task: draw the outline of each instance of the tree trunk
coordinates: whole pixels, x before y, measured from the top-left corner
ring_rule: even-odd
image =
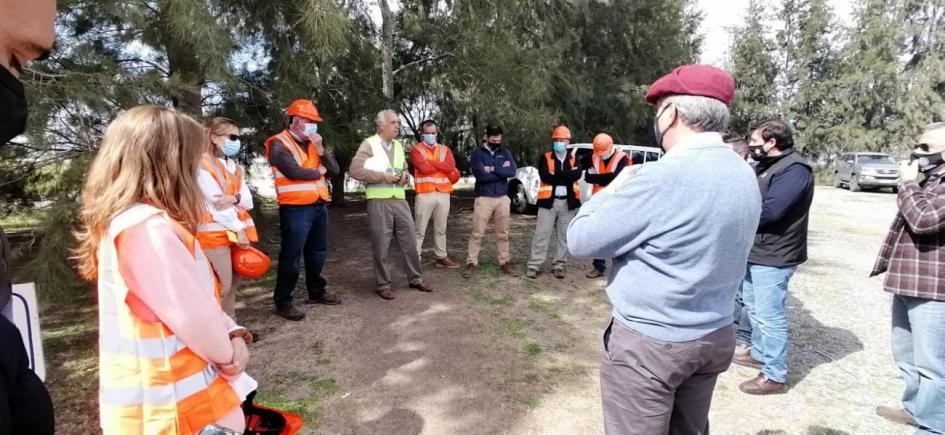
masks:
[[[381,40],[382,62],[382,91],[384,96],[388,103],[393,102],[394,95],[393,84],[393,70],[392,66],[393,60],[393,39],[394,17],[387,1],[388,0],[379,0],[382,18],[382,32]]]
[[[334,205],[342,205],[346,204],[345,191],[345,175],[346,171],[342,170],[341,173],[331,178],[331,184],[332,188],[331,195],[331,203]]]

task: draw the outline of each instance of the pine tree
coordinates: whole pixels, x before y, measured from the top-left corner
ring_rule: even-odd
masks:
[[[768,35],[768,21],[764,15],[764,8],[760,0],[752,0],[748,6],[746,24],[731,29],[732,44],[729,69],[736,81],[736,90],[732,108],[732,121],[729,129],[736,135],[748,136],[750,127],[760,121],[780,114],[777,85],[778,69],[774,59],[775,43]]]
[[[912,145],[911,141],[927,123],[945,121],[945,60],[942,55],[945,50],[945,0],[907,0],[903,9],[906,36],[905,59],[902,76],[904,90],[896,107],[902,117],[903,127],[900,141],[903,145],[900,151],[904,152]]]

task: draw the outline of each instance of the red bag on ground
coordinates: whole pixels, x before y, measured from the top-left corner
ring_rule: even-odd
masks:
[[[256,392],[254,391],[248,395],[242,406],[245,417],[246,425],[245,435],[292,435],[296,434],[300,431],[304,424],[303,420],[301,416],[274,408],[254,404],[253,402]]]

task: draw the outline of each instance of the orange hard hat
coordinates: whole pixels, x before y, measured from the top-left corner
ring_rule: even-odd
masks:
[[[552,133],[552,139],[566,139],[571,140],[572,136],[570,131],[567,126],[562,125],[555,128]]]
[[[289,117],[298,116],[308,119],[315,122],[321,122],[323,121],[315,105],[311,100],[305,99],[297,99],[290,104],[287,110],[287,114]]]
[[[594,153],[598,155],[603,155],[611,150],[613,146],[613,140],[611,136],[604,133],[600,133],[594,137],[593,141],[593,145]]]
[[[456,169],[454,169],[446,175],[448,179],[451,184],[454,184],[458,182],[461,176],[460,172]]]
[[[249,279],[257,279],[265,275],[271,266],[271,262],[270,258],[260,251],[252,247],[244,247],[234,246],[232,249],[232,262],[233,270],[236,274]]]

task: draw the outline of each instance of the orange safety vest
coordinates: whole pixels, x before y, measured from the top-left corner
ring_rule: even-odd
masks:
[[[324,175],[317,180],[292,180],[281,174],[275,166],[270,166],[275,178],[275,188],[277,195],[277,202],[281,205],[306,205],[313,204],[320,200],[327,202],[331,201],[329,189]],[[278,134],[270,137],[265,141],[266,157],[268,162],[270,153],[270,145],[276,138],[292,153],[296,161],[304,169],[317,169],[320,165],[320,158],[313,143],[308,143],[307,152],[302,148],[286,129]]]
[[[554,189],[554,186],[541,181],[537,198],[540,200],[552,198]],[[554,174],[555,172],[554,153],[550,151],[545,153],[545,157],[549,173]],[[581,198],[579,182],[575,181],[573,184],[573,190],[577,199]],[[573,153],[570,158],[570,163],[572,169],[576,166],[576,157]]]
[[[621,160],[628,160],[628,165],[632,165],[632,161],[629,161],[626,154],[618,148],[611,157],[610,162],[606,165],[603,164],[603,159],[596,155],[593,158],[594,165],[598,174],[608,174],[614,172],[614,171]],[[595,194],[605,187],[594,183],[592,190],[592,194]]]
[[[241,400],[226,380],[218,374],[214,366],[194,353],[160,320],[145,320],[134,314],[128,303],[141,303],[123,280],[119,270],[117,239],[123,231],[157,215],[167,219],[194,258],[194,266],[199,268],[203,287],[218,296],[219,285],[214,276],[208,260],[192,234],[161,211],[149,205],[138,204],[115,216],[98,249],[99,268],[98,279],[100,352],[99,376],[100,380],[99,397],[101,427],[104,434],[192,434],[219,420],[241,405]],[[124,253],[131,256],[139,253]]]
[[[447,174],[442,172],[436,172],[434,173],[421,176],[415,173],[415,190],[417,194],[429,193],[437,191],[444,193],[453,193],[453,185],[450,181]],[[443,162],[446,160],[446,156],[448,149],[445,145],[436,144],[432,151],[424,144],[418,144],[417,146],[425,160]]]
[[[201,165],[214,179],[225,195],[236,195],[241,191],[242,179],[238,165],[236,173],[230,174],[223,163],[214,156],[207,154],[202,157]],[[233,242],[227,236],[228,229],[215,221],[211,213],[205,211],[201,217],[201,221],[197,227],[196,237],[202,248],[209,249],[231,246]],[[252,242],[258,242],[258,235],[253,221],[248,211],[236,207],[238,219],[245,225],[245,229],[248,239]]]

